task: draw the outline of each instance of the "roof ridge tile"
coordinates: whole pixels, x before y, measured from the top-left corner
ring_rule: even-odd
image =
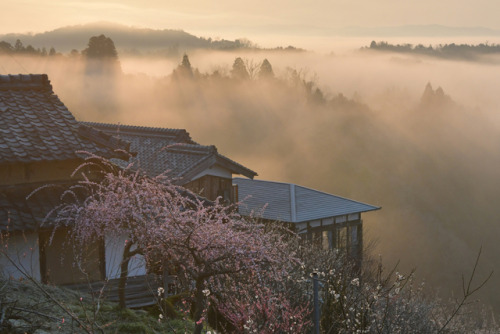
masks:
[[[118,123],[116,124],[110,123],[90,122],[82,121],[80,123],[106,131],[116,129],[118,135],[121,132],[141,132],[145,135],[153,133],[160,134],[173,134],[173,135],[185,137],[186,140],[194,143],[191,138],[190,134],[184,129],[174,128],[170,128],[154,127],[144,126],[126,125]]]
[[[14,75],[8,74],[10,75],[0,75],[0,90],[37,90],[52,91],[52,86],[48,78],[47,74],[22,74]]]

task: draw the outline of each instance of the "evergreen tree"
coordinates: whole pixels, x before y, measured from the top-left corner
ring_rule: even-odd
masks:
[[[189,58],[187,54],[184,54],[182,60],[181,64],[174,70],[174,77],[179,78],[179,77],[186,78],[193,78],[193,70],[191,66]]]
[[[104,34],[99,36],[94,36],[89,39],[88,47],[82,51],[82,55],[86,57],[87,61],[87,66],[86,70],[87,74],[99,74],[114,75],[121,72],[118,56],[114,43],[111,38],[107,37]]]
[[[37,54],[37,50],[35,50],[35,48],[31,45],[29,45],[25,48],[25,52],[31,55]]]
[[[11,44],[7,42],[4,41],[0,41],[0,53],[11,53],[13,50],[13,48]]]
[[[184,54],[183,57],[181,65],[181,67],[191,71],[191,65],[187,54]]]
[[[199,75],[198,71],[197,70],[192,68],[189,58],[187,54],[184,54],[181,63],[174,69],[172,73],[172,77],[174,80],[187,79],[193,79],[195,76],[195,74]]]
[[[241,57],[237,57],[234,62],[233,65],[231,72],[232,77],[236,79],[244,80],[248,80],[249,78],[249,74],[245,65],[245,64]]]
[[[88,47],[84,50],[82,52],[87,58],[92,59],[107,59],[118,60],[118,54],[115,47],[114,42],[108,37],[104,35],[94,36],[90,38],[88,43]]]
[[[21,52],[23,52],[25,49],[22,42],[18,39],[17,39],[14,47],[14,51],[18,53]]]
[[[266,59],[265,58],[261,65],[259,71],[259,78],[261,79],[274,78],[274,73],[272,67],[272,66],[268,60]]]

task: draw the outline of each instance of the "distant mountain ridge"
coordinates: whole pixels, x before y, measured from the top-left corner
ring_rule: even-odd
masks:
[[[198,48],[225,49],[234,49],[251,46],[251,42],[244,40],[237,40],[233,41],[223,40],[215,40],[198,37],[181,30],[165,29],[159,30],[144,28],[137,28],[124,25],[106,22],[100,22],[82,25],[68,26],[41,33],[31,34],[28,33],[20,34],[15,33],[0,35],[0,41],[5,41],[14,44],[17,39],[21,40],[24,45],[31,45],[36,48],[48,47],[53,47],[60,52],[68,52],[74,49],[81,51],[86,47],[90,37],[103,34],[111,38],[114,42],[118,50],[143,50],[180,49],[184,50]]]
[[[194,35],[179,29],[159,29],[141,28],[107,22],[96,22],[82,25],[68,26],[40,33],[18,33],[0,34],[0,41],[5,41],[13,45],[18,38],[25,46],[30,45],[36,48],[49,48],[53,47],[59,52],[67,53],[74,49],[80,51],[86,48],[90,37],[103,34],[112,39],[120,53],[158,53],[176,56],[192,49],[203,49],[232,50],[244,48],[258,49],[257,45],[246,39],[229,40],[198,37]],[[440,25],[404,25],[402,26],[372,27],[353,26],[335,29],[317,26],[303,26],[297,31],[297,35],[320,36],[371,37],[458,37],[489,36],[500,37],[500,30],[481,27],[452,27]],[[284,34],[289,30],[282,26],[266,26],[262,33],[272,31]],[[303,50],[292,47],[287,47],[286,50]],[[277,46],[278,50],[284,49]]]

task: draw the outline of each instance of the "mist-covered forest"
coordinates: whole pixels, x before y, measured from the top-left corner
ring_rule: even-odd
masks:
[[[483,246],[478,281],[500,265],[498,236],[500,232],[500,207],[497,202],[500,197],[500,122],[498,88],[500,80],[498,65],[469,62],[405,58],[401,55],[358,53],[335,55],[300,53],[194,51],[174,61],[168,58],[139,58],[116,55],[111,62],[95,63],[81,45],[82,52],[50,57],[4,54],[0,56],[0,70],[5,73],[47,73],[56,93],[79,120],[187,129],[196,142],[216,145],[221,153],[258,172],[261,179],[291,182],[379,206],[382,210],[364,215],[365,236],[373,242],[371,252],[376,257],[380,254],[388,268],[400,261],[399,270],[404,272],[416,267],[417,277],[426,281],[430,291],[437,292],[445,298],[460,294],[461,274],[469,275],[479,248]],[[500,276],[496,274],[482,291],[480,298],[494,305],[497,315],[500,310],[500,296],[496,291]]]
[[[494,55],[498,56],[500,53],[500,45],[498,44],[481,43],[477,45],[467,44],[457,44],[453,43],[449,44],[442,44],[435,46],[430,45],[426,46],[422,44],[414,45],[408,43],[404,44],[391,44],[387,42],[380,42],[372,41],[369,47],[363,49],[366,50],[371,50],[397,53],[414,54],[450,59],[469,60],[473,61],[486,60],[491,60],[486,56]]]

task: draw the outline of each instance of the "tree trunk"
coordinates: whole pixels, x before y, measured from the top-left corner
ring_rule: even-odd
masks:
[[[132,247],[133,243],[128,241],[125,246],[123,251],[123,255],[120,270],[120,275],[118,285],[119,309],[125,309],[126,307],[125,291],[126,283],[128,275],[128,271],[129,263],[131,256],[130,248]]]
[[[193,319],[195,322],[195,328],[193,333],[196,334],[201,334],[203,327],[203,321],[201,321],[202,313],[203,315],[205,297],[203,292],[204,288],[203,279],[197,279],[196,281],[195,300],[195,310],[193,315]]]

